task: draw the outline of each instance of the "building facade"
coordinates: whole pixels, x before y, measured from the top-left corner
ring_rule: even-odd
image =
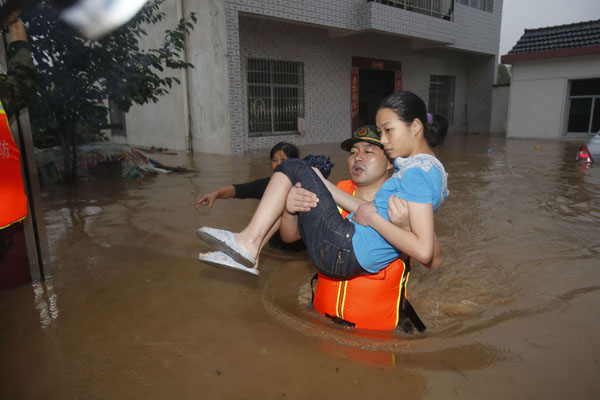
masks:
[[[268,148],[281,140],[299,145],[320,143],[340,142],[348,137],[356,126],[374,122],[375,108],[385,95],[401,89],[413,91],[423,98],[431,111],[445,115],[450,121],[450,133],[488,132],[491,118],[492,88],[497,61],[501,22],[502,0],[237,0],[183,0],[165,4],[166,25],[191,12],[197,12],[199,21],[187,42],[185,58],[196,67],[181,75],[181,84],[157,104],[132,109],[126,116],[124,138],[114,138],[134,145],[223,154],[240,154],[249,149]]]
[[[591,136],[600,130],[600,20],[565,25],[527,30],[507,55],[502,56],[502,63],[512,64],[507,129],[507,137],[562,138]]]

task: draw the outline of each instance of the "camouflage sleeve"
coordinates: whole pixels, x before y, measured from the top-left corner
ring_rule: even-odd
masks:
[[[35,92],[35,87],[36,73],[31,54],[27,42],[21,41],[10,42],[7,53],[7,74],[0,76],[0,99],[9,118],[18,110],[25,107]]]

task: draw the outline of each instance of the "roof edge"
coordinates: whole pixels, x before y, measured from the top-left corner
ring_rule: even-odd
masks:
[[[525,29],[524,30],[525,33],[530,32],[542,31],[549,30],[562,29],[575,26],[582,25],[591,24],[600,22],[600,19],[593,19],[595,20],[590,20],[578,22],[563,24],[544,27],[533,28]]]
[[[536,60],[539,59],[558,58],[589,55],[600,54],[600,45],[595,45],[593,46],[589,46],[573,48],[567,48],[552,50],[532,52],[508,54],[501,56],[501,62],[504,64],[511,64],[515,62]]]

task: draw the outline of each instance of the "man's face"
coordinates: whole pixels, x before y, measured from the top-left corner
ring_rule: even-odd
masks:
[[[366,142],[360,141],[354,144],[350,150],[350,155],[348,158],[348,168],[351,179],[356,184],[360,186],[369,185],[381,179],[387,179],[389,172],[393,167],[386,156],[383,150],[377,145]]]

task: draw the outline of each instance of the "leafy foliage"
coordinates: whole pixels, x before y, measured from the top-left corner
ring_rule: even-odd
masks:
[[[511,74],[507,66],[503,64],[498,64],[498,71],[496,84],[501,85],[510,85],[511,79]]]
[[[146,29],[163,21],[166,15],[159,9],[164,0],[152,0],[127,24],[97,41],[86,40],[61,21],[57,10],[47,1],[40,2],[23,16],[38,74],[38,91],[30,106],[30,114],[36,145],[46,147],[61,144],[67,153],[67,148],[76,144],[102,139],[102,129],[108,125],[108,99],[122,111],[128,111],[133,104],[141,105],[150,102],[157,102],[161,96],[167,93],[174,83],[179,83],[177,77],[168,75],[167,70],[176,70],[194,67],[182,59],[185,35],[191,31],[197,20],[194,13],[180,20],[174,29],[166,30],[162,45],[153,49],[142,49],[139,42],[147,36]]]

